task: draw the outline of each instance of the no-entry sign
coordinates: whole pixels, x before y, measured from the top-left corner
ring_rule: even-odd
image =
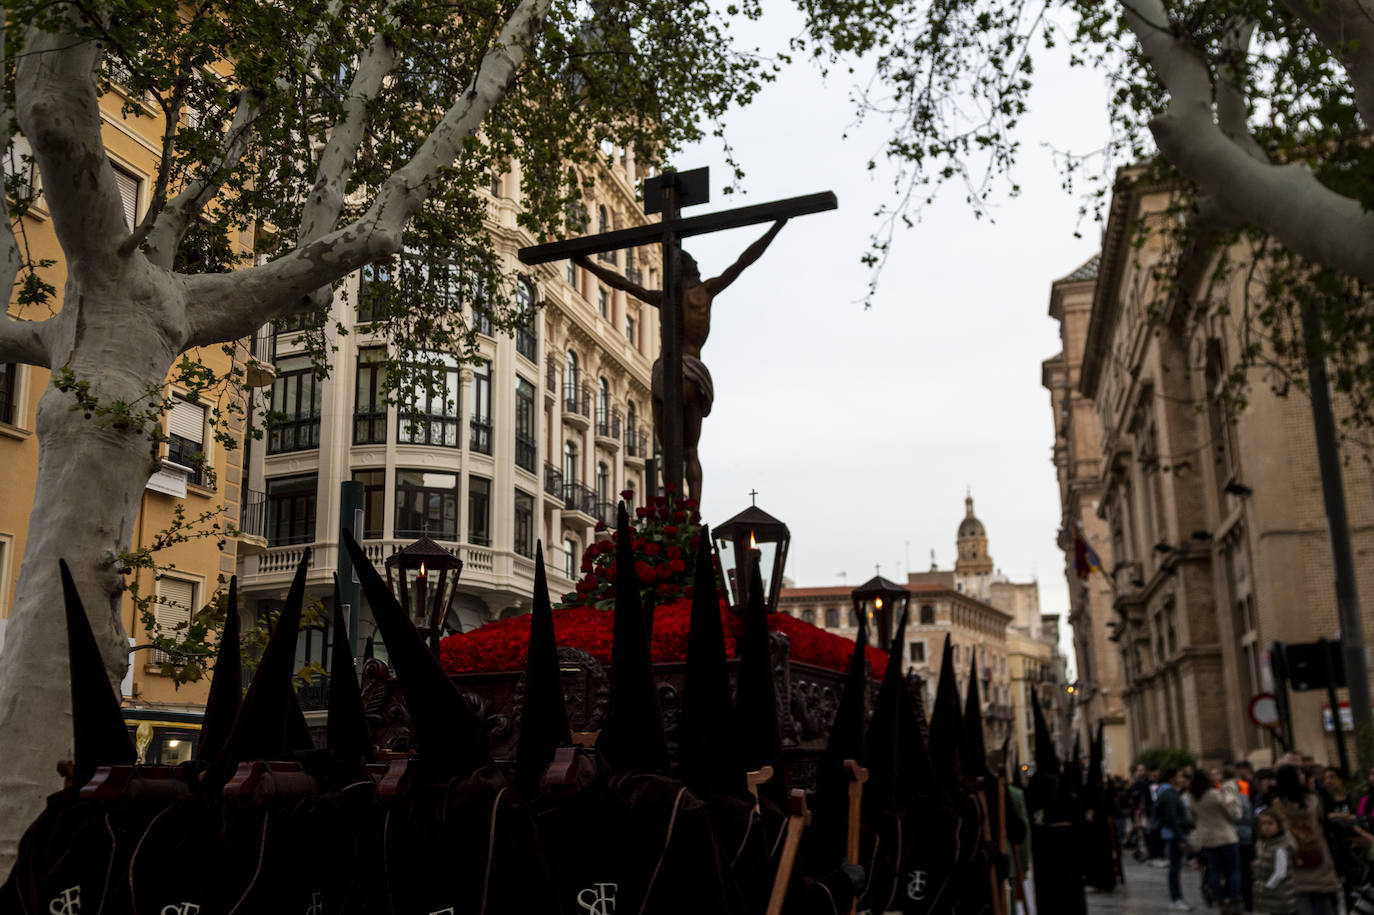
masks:
[[[1268,728],[1275,727],[1279,721],[1279,712],[1276,697],[1270,693],[1260,693],[1253,698],[1249,705],[1249,716],[1257,726]]]

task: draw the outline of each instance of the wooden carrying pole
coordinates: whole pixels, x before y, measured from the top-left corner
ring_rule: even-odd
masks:
[[[789,794],[791,813],[787,826],[787,834],[779,861],[765,915],[780,915],[784,902],[798,850],[802,831],[810,823],[811,815],[807,808],[805,792],[800,789],[792,789]]]
[[[849,778],[848,795],[848,812],[846,857],[848,864],[859,865],[861,812],[863,785],[869,778],[868,770],[858,765],[855,760],[847,759],[843,764]],[[850,915],[856,915],[860,894],[857,894],[850,908]]]
[[[994,915],[1003,915],[1002,895],[997,874],[997,863],[994,859],[991,864],[988,876],[990,883],[990,891]],[[991,845],[992,840],[991,829],[988,814],[986,791],[979,791],[982,826],[982,836],[985,843]]]

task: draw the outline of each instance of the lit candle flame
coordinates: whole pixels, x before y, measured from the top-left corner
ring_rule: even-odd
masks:
[[[882,609],[883,605],[882,597],[877,597],[879,598],[875,598],[875,607],[878,609]]]
[[[424,563],[422,561],[418,574],[420,578],[426,578],[426,568]]]
[[[753,532],[751,530],[750,545],[751,550],[757,548],[756,540]]]

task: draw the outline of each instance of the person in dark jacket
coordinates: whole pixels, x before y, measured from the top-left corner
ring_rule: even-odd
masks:
[[[1192,825],[1182,794],[1188,783],[1188,777],[1184,772],[1171,768],[1164,771],[1162,779],[1163,784],[1155,801],[1155,813],[1160,826],[1160,834],[1165,844],[1168,863],[1168,882],[1171,911],[1189,911],[1193,908],[1183,898],[1181,887],[1181,872],[1184,846]]]

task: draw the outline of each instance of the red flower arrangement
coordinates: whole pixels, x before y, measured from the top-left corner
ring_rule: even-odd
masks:
[[[472,631],[447,637],[441,641],[441,663],[448,674],[517,670],[525,668],[531,617],[527,614],[491,623]],[[853,650],[853,642],[781,612],[768,615],[769,630],[784,632],[790,639],[792,660],[838,670],[846,669]],[[591,606],[558,609],[553,612],[556,643],[583,649],[607,666],[611,659],[614,614]],[[680,597],[656,607],[651,652],[654,663],[682,662],[686,658],[691,607],[691,598]],[[735,658],[737,639],[743,635],[744,619],[729,611],[722,600],[720,607],[727,657]],[[865,650],[874,676],[880,676],[886,665],[888,655],[870,646]]]
[[[696,500],[677,498],[670,489],[667,496],[651,498],[646,505],[635,509],[637,525],[630,528],[637,577],[641,584],[641,598],[645,600],[667,601],[691,596],[689,560],[693,558],[700,527]],[[613,610],[615,595],[617,532],[608,539],[590,544],[584,553],[580,568],[583,576],[577,583],[575,592],[564,595],[559,608],[592,607],[602,610]],[[635,496],[632,490],[620,493],[627,501]],[[605,531],[605,525],[598,522],[597,531]]]

